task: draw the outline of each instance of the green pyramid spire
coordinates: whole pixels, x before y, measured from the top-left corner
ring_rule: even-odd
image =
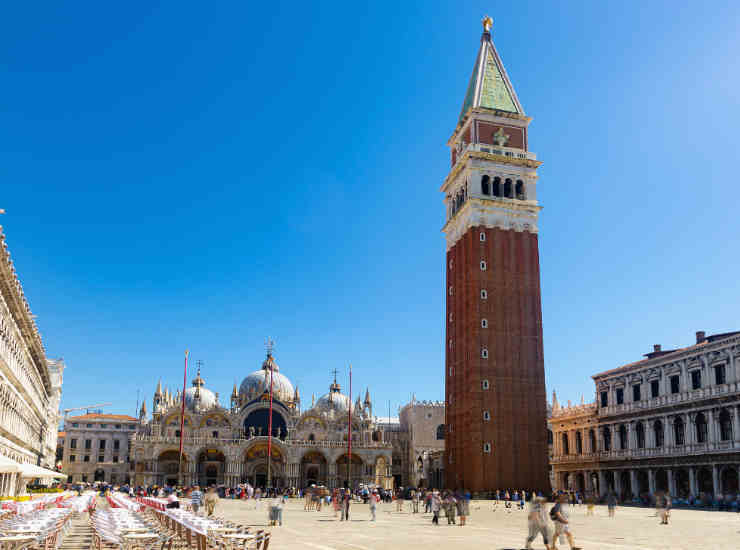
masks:
[[[481,40],[481,44],[465,97],[459,119],[460,121],[464,119],[470,108],[478,107],[520,114],[525,114],[501,61],[491,38],[489,30],[484,30]]]

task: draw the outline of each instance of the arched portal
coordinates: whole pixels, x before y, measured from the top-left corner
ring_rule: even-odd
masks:
[[[157,459],[157,471],[162,475],[162,479],[156,482],[167,485],[174,486],[181,483],[178,479],[178,474],[180,462],[179,459],[179,452],[176,450],[168,450],[161,453]],[[186,472],[188,461],[187,455],[182,453],[182,473]]]
[[[254,486],[263,488],[267,487],[268,481],[267,456],[268,444],[264,441],[260,441],[247,449],[244,456],[244,474],[241,481],[250,483]],[[286,459],[282,449],[277,444],[273,444],[271,451],[270,472],[271,486],[277,488],[285,487],[285,467]]]
[[[104,482],[105,480],[105,473],[103,469],[96,469],[94,473],[94,482]]]
[[[320,485],[326,485],[328,476],[328,463],[326,457],[319,451],[312,450],[303,455],[300,462],[300,479],[301,487],[305,488],[313,484]]]
[[[703,493],[707,495],[713,494],[713,483],[711,470],[708,468],[700,468],[697,473],[697,482],[699,493]]]
[[[641,495],[649,493],[649,481],[648,472],[645,470],[638,470],[637,475],[637,494]]]
[[[342,486],[347,487],[351,486],[354,487],[364,479],[364,463],[360,457],[353,453],[350,461],[347,454],[345,453],[338,458],[336,462],[338,479],[342,480]],[[348,471],[350,478],[347,477]]]
[[[739,492],[738,473],[736,466],[726,466],[722,471],[720,479],[721,490],[724,495],[730,494],[731,496]]]
[[[575,490],[582,493],[585,489],[585,477],[583,473],[584,472],[578,472],[575,477]]]
[[[246,418],[244,422],[244,429],[248,437],[257,436],[267,436],[269,424],[269,408],[261,408],[250,413]],[[272,433],[273,437],[277,437],[283,441],[287,436],[287,425],[285,420],[281,414],[273,408],[272,415]]]
[[[655,473],[655,487],[656,491],[670,492],[669,491],[667,471],[659,468]]]
[[[213,485],[218,485],[224,483],[225,456],[219,449],[205,449],[199,453],[197,460],[197,477],[201,486],[206,487]]]
[[[688,470],[684,468],[674,470],[675,487],[676,487],[677,496],[681,498],[687,498],[690,494],[690,479]]]

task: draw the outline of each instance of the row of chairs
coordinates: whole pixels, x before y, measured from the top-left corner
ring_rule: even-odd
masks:
[[[152,522],[146,515],[134,512],[124,511],[129,513],[127,527],[120,527],[112,513],[106,510],[101,510],[90,515],[90,523],[93,533],[93,548],[99,550],[127,550],[138,547],[148,550],[165,549],[172,550],[174,537],[161,528],[158,524]]]
[[[29,514],[17,515],[6,517],[0,524],[0,550],[11,548],[15,550],[58,550],[61,546],[62,542],[70,527],[71,512],[63,513],[51,523],[45,526],[39,531],[35,532],[21,533],[27,529],[28,522],[40,519],[49,512],[45,510],[35,510]],[[26,537],[31,537],[30,540],[21,540]]]

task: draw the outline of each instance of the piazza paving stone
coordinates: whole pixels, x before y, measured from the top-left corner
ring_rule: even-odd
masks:
[[[303,499],[291,499],[283,511],[283,527],[268,527],[266,501],[256,511],[254,501],[238,501],[225,499],[219,501],[216,515],[272,531],[271,549],[364,550],[421,549],[428,550],[432,548],[506,550],[523,548],[527,532],[526,512],[517,510],[506,512],[500,505],[495,512],[491,501],[473,501],[468,526],[447,525],[445,517],[441,514],[439,527],[431,525],[431,514],[410,514],[408,504],[403,513],[395,512],[395,504],[379,504],[376,523],[371,522],[368,505],[352,504],[349,522],[340,522],[330,507],[322,507],[321,512],[303,510]],[[673,510],[669,526],[660,525],[653,508],[618,507],[615,519],[609,519],[605,506],[597,506],[594,516],[586,516],[586,506],[570,507],[571,522],[577,545],[585,549],[604,550],[647,550],[678,549],[737,550],[740,546],[740,513],[687,510]],[[540,537],[532,546],[536,549],[545,549]],[[565,539],[558,548],[569,549]]]

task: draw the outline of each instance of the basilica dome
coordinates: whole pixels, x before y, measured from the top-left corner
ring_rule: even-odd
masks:
[[[207,410],[215,407],[219,404],[215,393],[205,387],[205,382],[200,375],[200,370],[198,370],[197,376],[192,382],[193,386],[185,390],[185,404],[188,409],[195,410],[197,405],[200,410]]]
[[[330,391],[318,399],[314,407],[317,412],[327,414],[331,416],[343,413],[346,414],[350,409],[350,400],[348,396],[341,393],[339,384],[335,381],[330,387]]]
[[[285,403],[294,401],[295,391],[293,386],[288,378],[279,372],[279,367],[270,353],[268,355],[260,369],[249,374],[242,382],[239,389],[239,394],[245,402],[247,402],[270,390],[270,369],[272,369],[273,398]]]

